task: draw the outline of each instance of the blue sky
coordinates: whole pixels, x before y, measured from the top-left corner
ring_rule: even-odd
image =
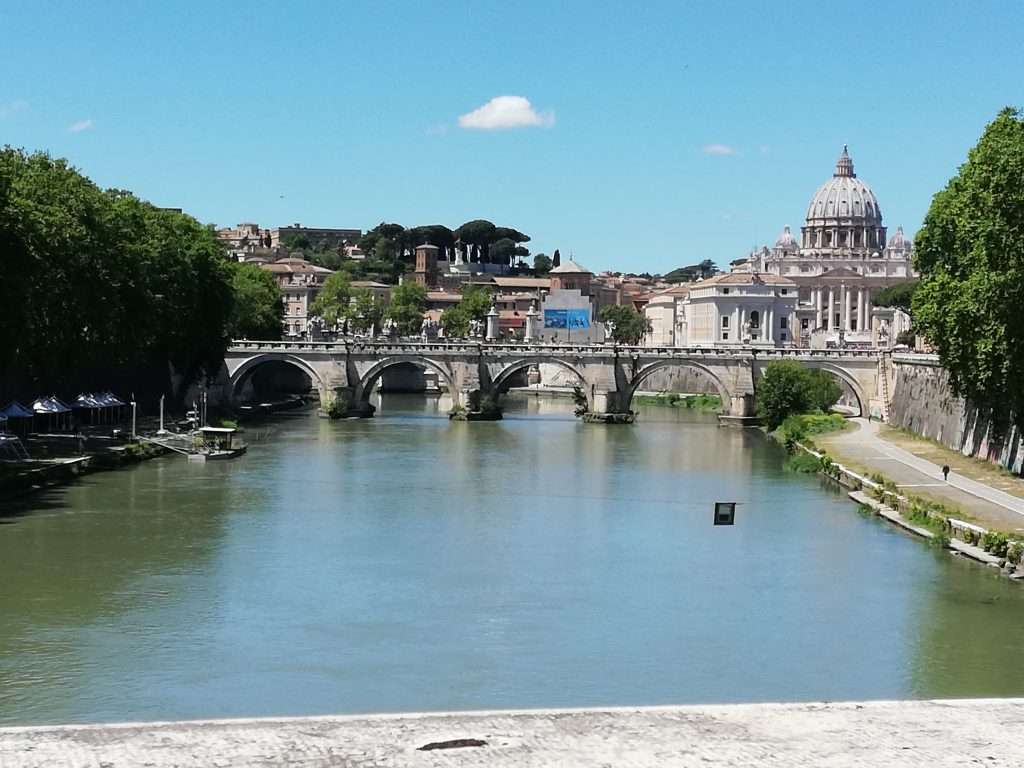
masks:
[[[723,265],[758,244],[773,241],[785,223],[798,229],[813,191],[829,176],[843,143],[848,143],[859,175],[875,189],[888,227],[916,230],[935,191],[943,186],[1001,106],[1024,105],[1024,2],[703,3],[501,2],[422,3],[372,2],[0,2],[0,142],[65,156],[102,186],[128,188],[159,205],[181,207],[205,222],[371,227],[383,220],[411,225],[487,218],[533,235],[532,251],[560,249],[591,268],[662,271],[710,257]],[[465,118],[501,95],[522,98]]]

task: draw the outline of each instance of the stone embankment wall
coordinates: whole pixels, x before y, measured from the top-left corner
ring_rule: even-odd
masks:
[[[684,366],[662,368],[651,373],[641,384],[639,389],[643,392],[699,394],[720,394],[712,380],[700,370]],[[539,368],[541,376],[541,385],[547,387],[571,387],[579,383],[574,374],[561,366],[553,364],[541,364]]]
[[[953,395],[948,375],[935,358],[911,358],[897,355],[893,357],[894,386],[891,391],[890,423],[894,426],[905,428],[913,433],[936,441],[965,455],[984,459],[1000,465],[1020,474],[1024,463],[1024,435],[1008,420],[994,419],[989,411],[980,409]]]

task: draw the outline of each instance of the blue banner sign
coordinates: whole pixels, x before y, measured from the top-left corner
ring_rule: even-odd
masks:
[[[590,309],[544,309],[544,327],[550,329],[590,329]]]

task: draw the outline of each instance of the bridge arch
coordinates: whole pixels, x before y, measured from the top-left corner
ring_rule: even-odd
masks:
[[[823,370],[829,373],[846,386],[857,402],[858,415],[862,417],[868,413],[870,401],[857,378],[842,366],[826,361],[819,361],[812,358],[800,361],[807,368]],[[763,376],[763,369],[759,374]]]
[[[577,367],[562,359],[554,357],[535,357],[518,359],[506,365],[492,381],[492,385],[495,391],[500,393],[511,377],[517,373],[534,365],[549,364],[557,365],[573,374],[578,381],[580,389],[587,399],[588,410],[592,409],[592,397],[583,374]]]
[[[653,373],[666,368],[675,367],[691,368],[700,372],[707,376],[714,385],[721,399],[723,411],[729,412],[732,394],[715,372],[706,365],[695,360],[683,359],[669,359],[656,361],[645,366],[638,371],[630,382],[625,404],[626,410],[631,410],[632,399],[642,383]]]
[[[355,392],[355,401],[360,402],[368,402],[375,383],[387,369],[398,365],[409,364],[436,372],[446,383],[453,402],[458,402],[458,392],[451,369],[445,364],[420,355],[392,355],[379,361],[374,364],[362,374]]]
[[[236,399],[245,383],[258,368],[269,363],[282,363],[290,365],[300,370],[310,379],[312,386],[318,390],[322,389],[324,384],[323,380],[316,368],[299,356],[287,353],[262,353],[245,360],[231,372],[229,377],[231,398]]]

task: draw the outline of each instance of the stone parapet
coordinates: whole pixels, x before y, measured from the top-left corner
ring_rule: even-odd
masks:
[[[837,768],[982,765],[1000,768],[1019,766],[1024,750],[1024,699],[837,703],[761,704],[612,709],[511,711],[344,717],[323,717],[0,729],[0,765],[10,768],[125,766],[216,766],[226,768],[261,765],[342,766],[485,766],[492,768],[535,766],[671,766],[788,768],[822,766]]]

